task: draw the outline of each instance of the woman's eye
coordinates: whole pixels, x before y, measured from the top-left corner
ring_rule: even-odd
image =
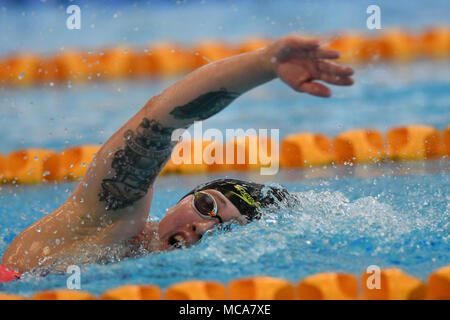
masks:
[[[210,196],[206,196],[204,195],[197,198],[196,205],[198,210],[205,214],[209,214],[214,208],[214,203]]]

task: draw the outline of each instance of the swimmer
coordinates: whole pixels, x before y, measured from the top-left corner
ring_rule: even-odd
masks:
[[[340,57],[338,52],[321,47],[318,40],[291,35],[281,38],[264,48],[211,63],[192,72],[160,94],[154,97],[103,145],[90,164],[84,177],[69,198],[57,209],[31,225],[15,238],[4,253],[1,263],[4,267],[21,273],[45,267],[57,270],[71,264],[98,263],[108,260],[113,254],[117,260],[146,253],[189,246],[199,241],[206,232],[218,225],[233,222],[246,223],[259,217],[260,209],[286,196],[288,191],[271,188],[264,190],[264,185],[233,179],[217,180],[198,186],[167,210],[165,217],[158,222],[147,221],[154,191],[153,187],[155,180],[170,157],[176,142],[171,139],[172,132],[179,128],[187,128],[196,121],[207,119],[219,112],[244,93],[277,77],[296,91],[320,97],[330,97],[331,91],[324,83],[347,86],[352,84],[352,68],[338,65],[330,60]]]

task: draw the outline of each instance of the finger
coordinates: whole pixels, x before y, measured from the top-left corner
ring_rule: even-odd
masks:
[[[280,45],[281,49],[276,57],[281,61],[291,56],[298,54],[304,55],[306,50],[308,52],[317,49],[320,45],[318,40],[314,39],[310,39],[304,38],[297,36],[289,36],[280,41]]]
[[[318,66],[319,70],[325,73],[329,74],[343,77],[344,76],[349,76],[353,75],[354,71],[351,67],[343,66],[342,66],[331,61],[325,60],[319,60],[318,62]]]
[[[298,91],[304,92],[315,96],[322,97],[330,97],[331,95],[331,90],[326,86],[320,83],[316,82],[304,82],[299,86]]]
[[[313,50],[310,52],[308,52],[310,58],[315,59],[336,59],[340,57],[340,53],[339,52],[334,50],[328,49],[318,48],[320,49]]]
[[[354,82],[352,78],[347,76],[342,77],[334,75],[331,75],[326,73],[322,73],[320,76],[320,80],[324,81],[331,84],[344,86],[348,86],[353,84]]]
[[[289,36],[285,38],[285,44],[286,46],[298,51],[308,50],[312,50],[317,48],[320,46],[320,42],[318,39],[310,38],[306,38],[298,36]]]

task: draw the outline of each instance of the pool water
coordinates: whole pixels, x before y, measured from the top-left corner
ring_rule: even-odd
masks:
[[[156,284],[163,288],[180,281],[195,279],[215,280],[225,283],[235,278],[257,275],[266,275],[285,278],[294,282],[318,272],[335,271],[349,272],[359,275],[370,265],[377,265],[383,268],[397,267],[424,280],[434,270],[450,263],[449,239],[450,223],[450,204],[449,200],[450,176],[448,162],[434,162],[426,165],[418,164],[412,174],[391,176],[386,168],[357,168],[374,177],[363,177],[350,169],[329,169],[326,177],[305,179],[298,171],[285,172],[279,175],[273,184],[286,186],[298,199],[292,209],[285,203],[276,208],[267,209],[262,219],[245,226],[234,225],[230,231],[213,230],[196,245],[185,249],[155,254],[106,265],[91,265],[82,267],[81,280],[82,289],[99,295],[106,289],[129,283]],[[11,240],[25,227],[54,209],[70,194],[76,184],[57,184],[33,187],[3,187],[0,205],[1,220],[0,229],[0,252],[4,251]],[[151,213],[152,219],[160,219],[168,206],[172,205],[194,185],[218,176],[196,177],[165,177],[158,180]],[[38,278],[25,275],[23,280],[0,285],[0,291],[12,292],[30,296],[40,290],[65,287],[68,275],[50,275],[44,278]],[[263,182],[257,175],[249,174],[243,177]],[[395,165],[389,169],[401,171],[405,169]],[[321,176],[314,169],[304,171]],[[231,173],[230,178],[243,176]]]
[[[214,231],[192,248],[150,255],[107,265],[82,266],[81,289],[98,294],[109,288],[130,283],[155,284],[164,288],[176,282],[193,279],[206,279],[226,282],[236,278],[255,275],[282,277],[295,282],[309,275],[325,271],[339,271],[360,274],[370,265],[397,267],[424,280],[435,269],[450,264],[449,236],[450,226],[450,162],[446,159],[440,161],[280,171],[276,176],[231,173],[207,176],[166,176],[158,179],[150,216],[159,220],[167,208],[194,186],[211,179],[226,176],[284,185],[297,196],[294,208],[281,203],[278,209],[269,210],[261,220],[246,226],[233,226],[231,232]],[[288,0],[289,6],[238,4],[227,8],[229,15],[208,15],[217,4],[208,3],[205,7],[187,6],[185,19],[178,19],[178,6],[149,7],[87,7],[86,27],[76,36],[56,26],[64,21],[64,8],[50,6],[46,9],[10,7],[0,10],[0,23],[9,31],[0,34],[0,52],[4,54],[16,50],[32,49],[38,52],[52,52],[64,46],[94,48],[123,41],[137,46],[160,39],[172,39],[189,43],[210,37],[218,37],[232,41],[245,39],[258,32],[274,37],[296,31],[331,32],[351,27],[364,31],[366,1],[354,6],[352,1],[299,2]],[[383,132],[396,125],[423,124],[442,129],[450,124],[449,61],[433,62],[418,61],[412,64],[398,65],[371,64],[356,67],[356,84],[350,88],[333,88],[333,99],[323,99],[297,94],[277,80],[249,92],[217,116],[204,122],[204,128],[280,129],[281,138],[291,133],[308,131],[333,135],[353,128],[373,128]],[[62,149],[69,146],[87,143],[102,144],[153,96],[177,80],[164,80],[91,83],[58,87],[49,84],[24,90],[0,87],[0,153],[5,154],[17,149],[30,147]],[[35,186],[0,185],[0,255],[21,231],[59,206],[77,185],[60,183]],[[448,21],[448,10],[438,10],[421,2],[400,1],[396,11],[387,0],[382,3],[386,23],[421,28],[435,22]],[[22,280],[0,285],[0,290],[30,296],[36,291],[66,287],[67,275],[50,275],[42,279],[25,275]],[[411,19],[411,10],[422,13],[417,19]],[[437,1],[436,7],[445,7],[445,1]],[[110,30],[123,30],[119,37]],[[19,20],[22,24],[14,24],[9,19]]]

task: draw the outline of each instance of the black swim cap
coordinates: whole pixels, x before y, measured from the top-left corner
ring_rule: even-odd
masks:
[[[189,195],[199,191],[210,189],[216,190],[220,192],[234,204],[241,214],[247,217],[249,221],[260,218],[260,208],[264,208],[270,204],[274,203],[275,199],[281,201],[286,197],[288,193],[286,189],[277,189],[269,186],[267,192],[262,192],[265,185],[252,182],[235,179],[220,179],[202,184],[198,186],[182,197],[182,199]]]

